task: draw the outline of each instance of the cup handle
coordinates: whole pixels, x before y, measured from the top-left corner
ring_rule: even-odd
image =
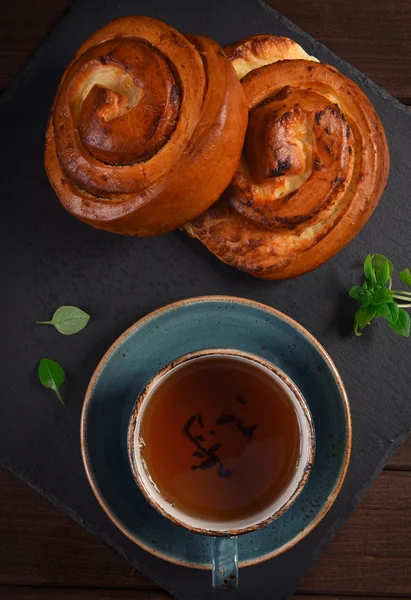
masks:
[[[215,589],[237,589],[239,576],[238,569],[238,539],[235,535],[230,537],[214,537],[212,541],[212,587]]]

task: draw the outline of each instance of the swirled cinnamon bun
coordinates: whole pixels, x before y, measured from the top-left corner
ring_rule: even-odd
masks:
[[[271,36],[255,36],[227,48],[226,53],[239,74],[249,107],[249,122],[241,161],[228,188],[218,202],[185,227],[186,232],[202,241],[218,258],[232,266],[264,279],[282,279],[296,276],[316,268],[334,255],[356,236],[374,211],[386,184],[389,167],[389,153],[383,126],[371,102],[356,84],[333,67],[312,59],[292,40]]]
[[[208,37],[184,36],[162,22],[146,17],[125,17],[109,23],[86,41],[77,52],[64,74],[51,111],[46,138],[45,167],[51,183],[64,207],[77,218],[98,228],[118,233],[142,236],[155,235],[171,230],[196,217],[217,199],[231,180],[240,157],[247,123],[247,108],[243,90],[234,69],[220,47]]]

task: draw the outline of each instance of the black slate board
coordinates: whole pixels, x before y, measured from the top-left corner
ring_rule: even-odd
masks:
[[[362,496],[365,490],[411,429],[411,404],[409,400],[409,371],[411,342],[393,335],[383,323],[371,327],[360,340],[349,334],[354,306],[346,294],[352,283],[360,281],[361,263],[367,252],[387,254],[399,267],[410,266],[409,231],[411,220],[408,178],[411,167],[411,120],[409,111],[362,75],[259,0],[212,0],[199,4],[189,0],[136,0],[120,3],[116,0],[79,0],[18,79],[0,99],[0,129],[2,133],[0,195],[3,205],[1,221],[0,262],[3,284],[0,305],[2,320],[0,392],[0,454],[2,463],[116,549],[135,566],[179,598],[211,598],[210,573],[173,566],[146,554],[117,531],[97,504],[84,476],[79,447],[79,420],[85,387],[102,353],[126,327],[151,310],[181,298],[206,294],[228,294],[248,297],[271,305],[294,317],[319,338],[334,359],[345,382],[351,403],[354,431],[353,454],[348,476],[337,502],[319,526],[292,550],[272,561],[242,571],[238,598],[287,598]],[[183,31],[211,35],[223,45],[252,34],[264,32],[290,36],[322,61],[331,63],[358,82],[372,100],[382,119],[388,136],[392,165],[387,191],[371,221],[352,244],[322,268],[295,280],[274,283],[259,281],[224,266],[197,243],[176,232],[156,239],[132,239],[100,232],[78,222],[64,212],[49,185],[43,167],[43,141],[49,107],[62,71],[76,49],[92,32],[113,18],[129,14],[144,14],[160,18]],[[48,317],[60,304],[79,304],[94,317],[83,334],[62,340],[56,331],[33,326],[35,319]],[[51,356],[65,365],[70,378],[64,391],[69,404],[64,408],[37,381],[36,366],[41,356]]]

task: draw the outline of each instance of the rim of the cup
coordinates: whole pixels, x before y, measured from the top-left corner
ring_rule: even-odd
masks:
[[[329,368],[341,396],[346,426],[344,453],[341,465],[338,470],[336,480],[322,507],[316,516],[289,540],[272,550],[253,558],[240,561],[239,566],[243,568],[259,564],[278,556],[290,549],[307,536],[323,519],[333,505],[341,489],[348,471],[352,447],[352,422],[348,396],[340,374],[333,360],[320,342],[303,326],[292,318],[277,309],[260,302],[237,296],[221,295],[204,295],[179,300],[159,308],[140,318],[121,334],[110,346],[100,360],[89,382],[84,399],[80,423],[80,446],[85,472],[96,499],[105,513],[123,534],[140,547],[149,553],[168,562],[178,565],[203,570],[211,570],[212,566],[210,562],[195,562],[176,557],[159,550],[142,540],[137,533],[132,532],[115,513],[105,498],[97,482],[89,455],[87,437],[88,423],[87,419],[95,388],[102,373],[107,363],[126,339],[151,320],[165,313],[188,305],[217,302],[230,302],[234,304],[252,307],[271,314],[292,327],[305,337],[317,350]]]
[[[177,525],[183,527],[189,531],[212,536],[236,536],[251,532],[261,528],[277,519],[288,510],[301,493],[309,477],[314,459],[315,449],[315,431],[310,410],[301,392],[291,379],[280,369],[275,365],[257,355],[244,351],[227,348],[207,348],[185,354],[172,361],[151,378],[138,397],[130,418],[127,437],[127,444],[129,460],[135,480],[141,492],[149,503],[163,516]],[[307,435],[308,454],[299,479],[292,481],[294,489],[290,496],[270,515],[243,527],[231,527],[216,529],[210,527],[194,525],[172,514],[153,496],[152,490],[148,488],[140,471],[144,466],[144,462],[141,458],[137,465],[136,432],[137,421],[143,407],[156,389],[166,377],[186,363],[217,356],[222,356],[249,361],[259,368],[263,368],[284,384],[288,391],[287,398],[291,403],[290,394],[301,408],[304,421],[304,425],[298,417],[300,432],[303,425],[306,427]],[[146,467],[146,476],[151,479],[149,471]],[[293,403],[293,407],[296,413],[298,412]],[[155,481],[153,481],[153,486],[155,490]]]

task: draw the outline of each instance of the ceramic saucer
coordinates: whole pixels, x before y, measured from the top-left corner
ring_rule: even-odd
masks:
[[[150,379],[163,367],[182,355],[204,348],[231,348],[259,355],[283,370],[301,390],[311,411],[316,432],[316,455],[309,480],[301,495],[287,512],[274,522],[257,531],[239,537],[239,564],[243,567],[264,561],[287,550],[308,534],[321,520],[334,502],[346,474],[351,448],[351,423],[348,402],[342,381],[332,361],[319,342],[300,325],[285,315],[267,306],[241,298],[218,296],[207,296],[180,301],[155,311],[137,322],[118,338],[102,359],[91,379],[84,402],[81,425],[82,453],[88,479],[101,506],[120,530],[142,548],[165,560],[185,566],[203,569],[211,569],[211,538],[185,530],[160,515],[143,497],[133,477],[127,454],[127,428],[132,410],[139,394]]]

